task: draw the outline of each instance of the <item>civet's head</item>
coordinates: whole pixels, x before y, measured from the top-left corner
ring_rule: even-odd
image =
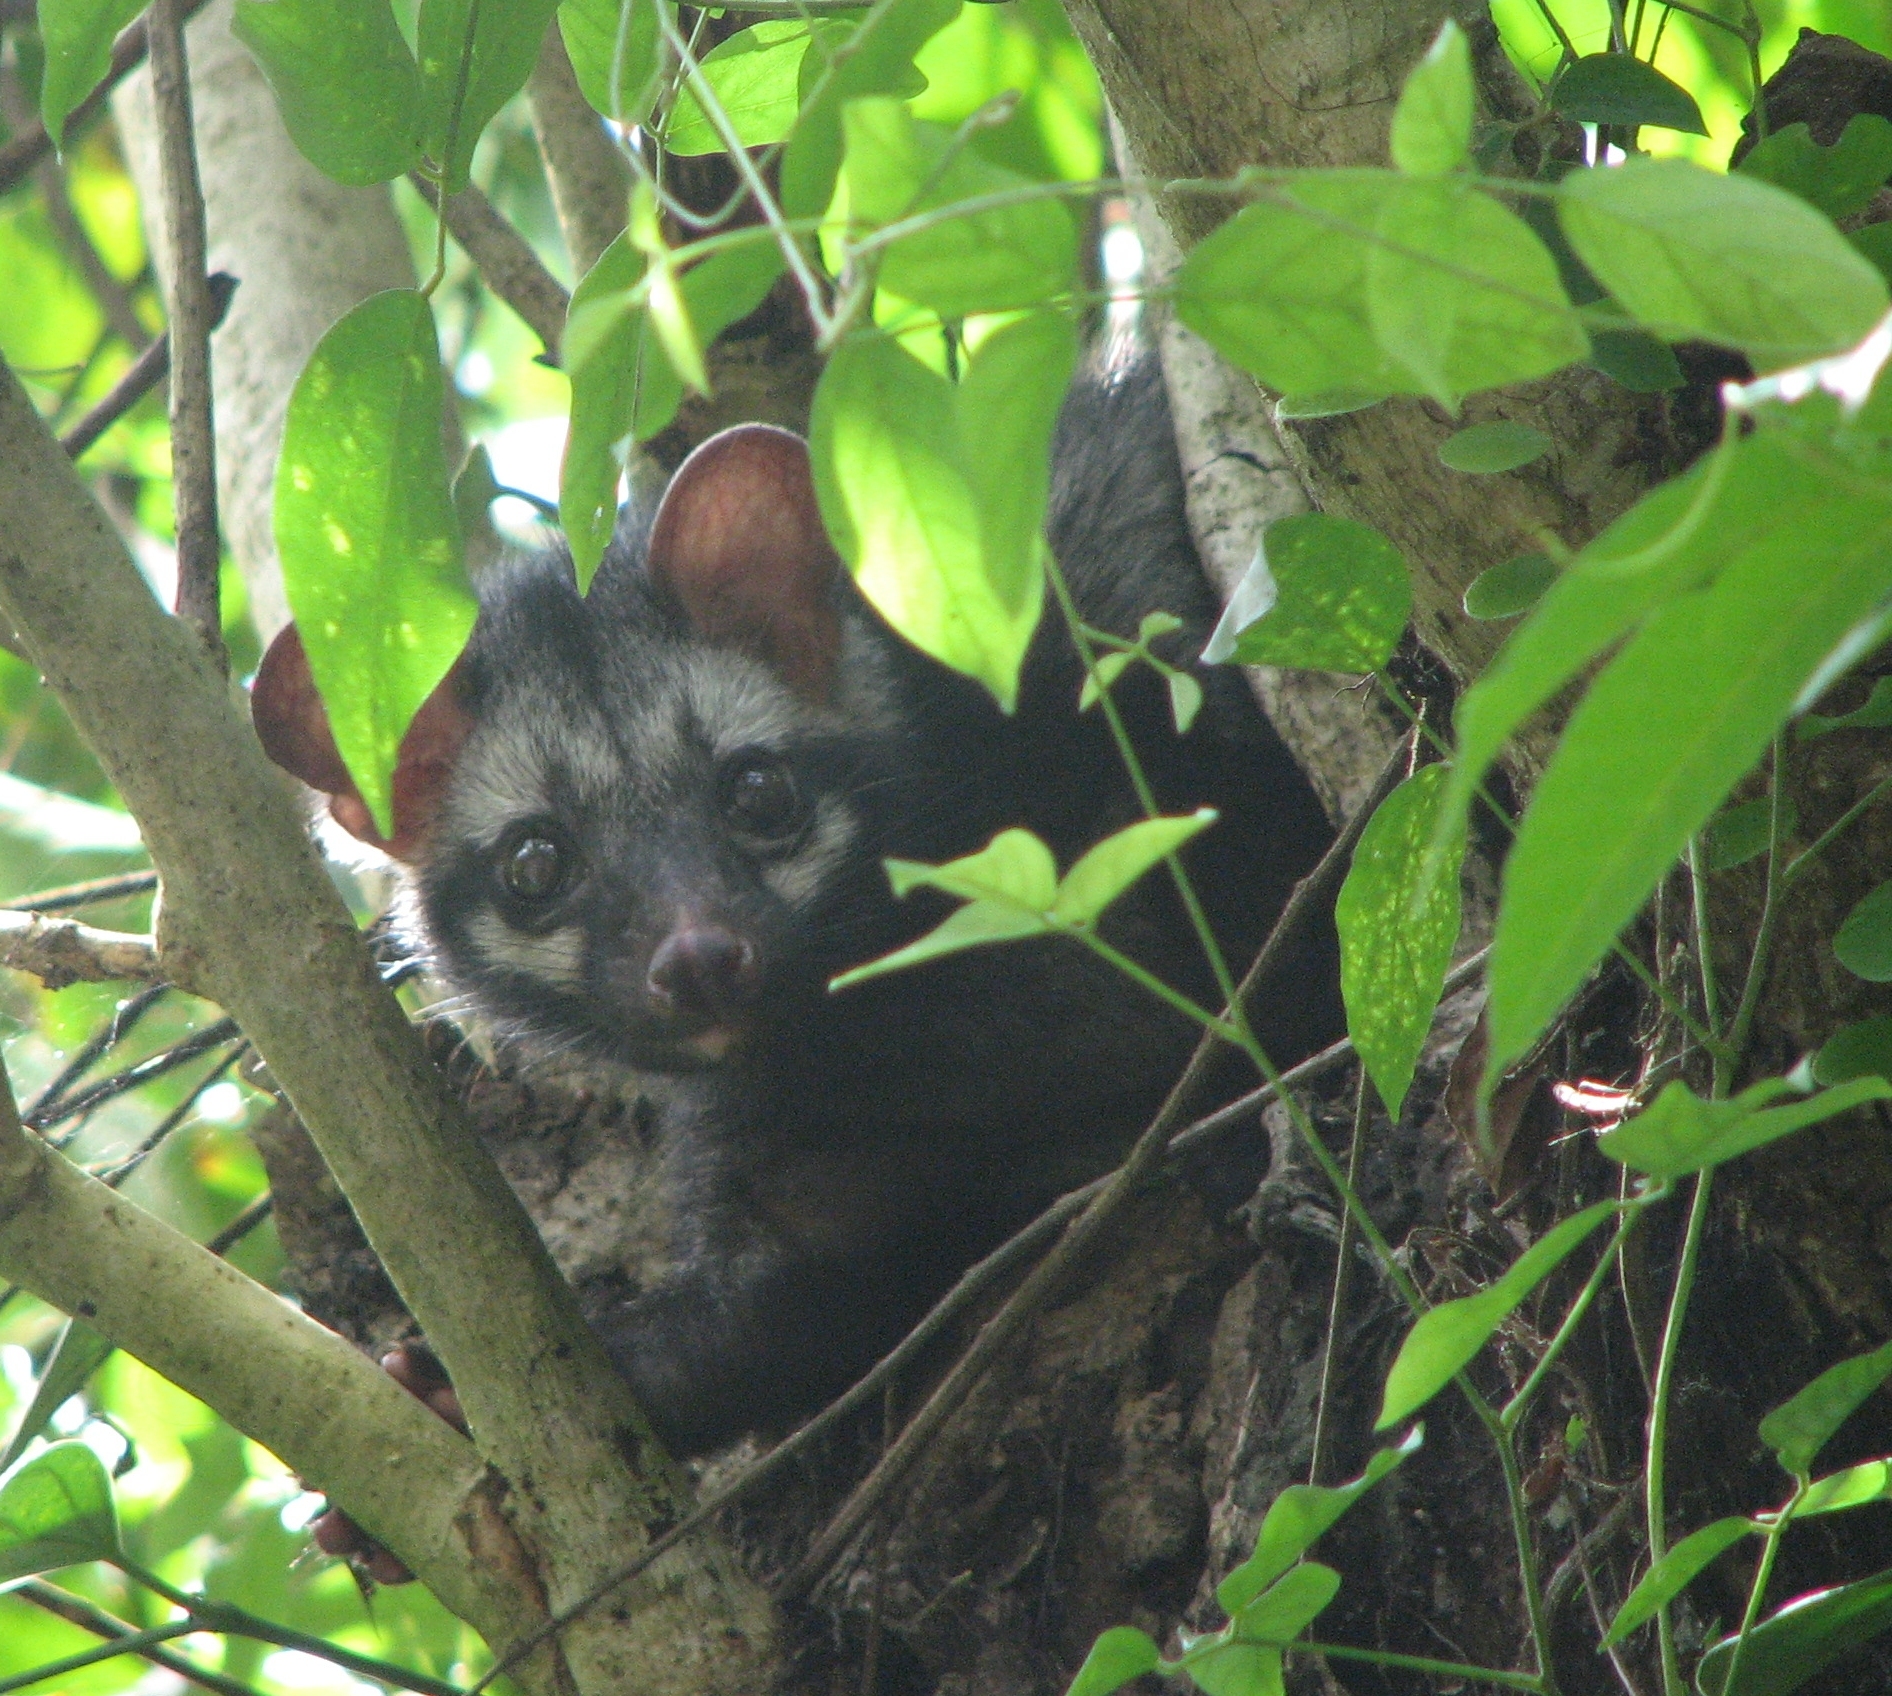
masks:
[[[742,1053],[758,1023],[821,991],[827,974],[874,949],[887,902],[862,798],[898,782],[879,659],[822,528],[802,440],[766,426],[741,426],[704,443],[675,475],[650,524],[646,544],[621,537],[584,599],[559,552],[515,562],[494,572],[472,643],[407,731],[394,778],[394,834],[383,839],[341,762],[293,626],[274,641],[254,685],[254,721],[272,759],[327,796],[335,820],[407,868],[407,926],[443,978],[501,1035],[542,1054],[570,1052],[646,1069],[696,1069]]]

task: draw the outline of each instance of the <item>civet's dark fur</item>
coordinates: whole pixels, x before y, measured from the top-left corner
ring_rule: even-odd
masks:
[[[561,550],[512,561],[483,586],[480,622],[453,686],[469,722],[416,841],[395,845],[409,860],[408,924],[441,973],[503,1042],[633,1070],[659,1107],[663,1174],[675,1229],[673,1271],[593,1322],[664,1437],[687,1452],[808,1412],[865,1370],[961,1271],[1058,1191],[1104,1166],[1158,1105],[1195,1040],[1188,1024],[1079,946],[1059,939],[986,948],[829,995],[830,976],[912,939],[955,905],[939,897],[892,899],[882,859],[949,860],[1020,824],[1044,837],[1062,865],[1140,813],[1099,711],[1076,712],[1082,670],[1054,605],[1048,604],[1011,718],[984,692],[896,639],[839,571],[818,591],[839,641],[826,688],[813,688],[738,619],[704,636],[702,610],[647,568],[651,525],[628,516],[586,600]],[[1161,385],[1148,365],[1079,380],[1059,425],[1048,533],[1086,620],[1126,636],[1159,607],[1186,620],[1169,653],[1197,653],[1216,610],[1191,548]],[[1239,972],[1329,835],[1315,797],[1233,673],[1202,672],[1207,703],[1192,733],[1176,737],[1161,684],[1139,668],[1116,691],[1165,811],[1215,804],[1223,817],[1187,854],[1213,922]],[[1160,868],[1112,910],[1106,935],[1205,1004],[1217,990]],[[784,764],[807,818],[789,841],[757,845],[730,819],[728,776],[762,751]],[[1299,995],[1266,1011],[1262,1037],[1286,1061],[1332,1034],[1337,1020],[1329,944],[1309,954]],[[525,910],[501,875],[522,830],[549,832],[582,869],[555,901]],[[681,1001],[649,987],[682,948]]]

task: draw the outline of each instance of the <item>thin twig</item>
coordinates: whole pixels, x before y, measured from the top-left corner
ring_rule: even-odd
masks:
[[[142,1635],[134,1628],[82,1598],[37,1579],[28,1580],[14,1591],[21,1599],[100,1638],[112,1641]],[[254,1687],[203,1667],[159,1645],[150,1643],[128,1651],[217,1696],[259,1696]]]
[[[221,559],[218,518],[209,338],[216,318],[208,279],[205,208],[195,149],[189,71],[182,26],[187,0],[152,0],[146,18],[165,231],[170,252],[167,300],[171,350],[170,417],[177,569],[176,613],[194,628],[213,661],[226,671],[229,662],[223,645],[219,582]]]
[[[540,337],[548,361],[556,362],[570,295],[477,186],[472,184],[445,199],[445,225],[491,289]],[[435,184],[414,171],[407,179],[431,208],[439,209],[441,195]]]
[[[14,898],[3,905],[0,910],[31,912],[62,911],[143,894],[156,890],[157,873],[148,870],[94,879],[48,889]]]
[[[1102,1190],[975,1339],[869,1475],[851,1495],[778,1587],[778,1596],[793,1598],[813,1587],[976,1384],[1058,1288],[1072,1268],[1168,1154],[1170,1143],[1219,1045],[1206,1035],[1153,1121]],[[1381,773],[1373,791],[1312,872],[1298,884],[1230,1005],[1237,1018],[1293,947],[1315,914],[1330,904],[1350,864],[1353,849],[1380,800],[1396,786],[1405,769],[1407,750],[1402,747]]]
[[[129,287],[110,270],[72,204],[63,167],[50,158],[40,165],[37,177],[46,217],[66,254],[78,268],[104,316],[108,327],[136,355],[154,340],[153,333],[138,318]]]
[[[186,1038],[83,1091],[48,1107],[35,1107],[22,1115],[26,1124],[37,1131],[79,1117],[173,1069],[241,1034],[233,1018],[223,1018]]]
[[[169,374],[169,334],[151,341],[115,385],[83,418],[59,439],[69,459],[78,459]],[[237,288],[237,279],[220,271],[209,278],[213,309],[212,329],[221,323]]]

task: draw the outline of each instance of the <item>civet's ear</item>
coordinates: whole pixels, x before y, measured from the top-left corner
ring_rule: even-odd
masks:
[[[268,757],[310,787],[328,796],[330,813],[348,832],[403,861],[414,860],[436,815],[473,720],[458,696],[458,664],[428,697],[402,739],[393,780],[394,834],[383,838],[339,753],[298,632],[293,624],[285,627],[270,644],[251,690],[252,719]]]
[[[832,590],[841,566],[821,524],[805,441],[789,431],[752,423],[724,431],[701,444],[678,469],[659,505],[650,535],[648,569],[678,599],[696,632],[713,644],[739,649],[761,661],[798,694],[817,703],[829,699],[841,645],[841,625]]]

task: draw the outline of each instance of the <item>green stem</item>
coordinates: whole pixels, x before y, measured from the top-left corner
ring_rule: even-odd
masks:
[[[194,1633],[200,1628],[193,1620],[171,1622],[126,1636],[114,1638],[97,1646],[0,1681],[0,1696],[52,1678],[68,1674],[122,1655],[133,1654]]]
[[[1570,38],[1547,0],[1536,0],[1537,7],[1545,22],[1558,41],[1565,57],[1566,62],[1575,60],[1579,56]]]
[[[1739,1692],[1737,1678],[1747,1645],[1762,1608],[1781,1539],[1808,1487],[1808,1479],[1798,1477],[1793,1495],[1768,1526],[1764,1534],[1763,1546],[1721,1690],[1728,1692]]]
[[[1216,1016],[1154,975],[1136,961],[1115,948],[1090,928],[1060,927],[1060,933],[1076,939],[1158,998],[1231,1045],[1242,1046],[1240,1032],[1233,1024]]]
[[[1299,1641],[1282,1647],[1287,1654],[1316,1655],[1332,1659],[1364,1662],[1482,1684],[1546,1695],[1545,1682],[1536,1675],[1504,1671],[1404,1654],[1310,1641]]]
[[[1649,1418],[1645,1485],[1649,1560],[1653,1566],[1666,1552],[1665,1464],[1668,1417],[1680,1337],[1695,1276],[1709,1206],[1714,1168],[1704,1168],[1697,1176],[1658,1357]],[[1666,1603],[1656,1612],[1665,1696],[1686,1696],[1669,1608]]]
[[[1687,851],[1698,973],[1702,990],[1704,1017],[1711,1031],[1720,1027],[1719,986],[1713,958],[1711,921],[1708,903],[1708,884],[1699,837],[1691,837]],[[1717,1036],[1709,1046],[1710,1053],[1715,1054],[1722,1047]]]
[[[1892,791],[1892,776],[1882,779],[1808,847],[1790,861],[1781,873],[1780,886],[1783,890],[1792,886],[1835,839],[1868,810]]]
[[[1732,1089],[1736,1072],[1747,1043],[1766,976],[1773,937],[1780,910],[1781,847],[1784,832],[1785,790],[1784,737],[1777,734],[1773,740],[1770,791],[1770,829],[1762,907],[1740,1000],[1725,1039],[1726,1059],[1717,1057],[1717,1095],[1725,1095]]]

